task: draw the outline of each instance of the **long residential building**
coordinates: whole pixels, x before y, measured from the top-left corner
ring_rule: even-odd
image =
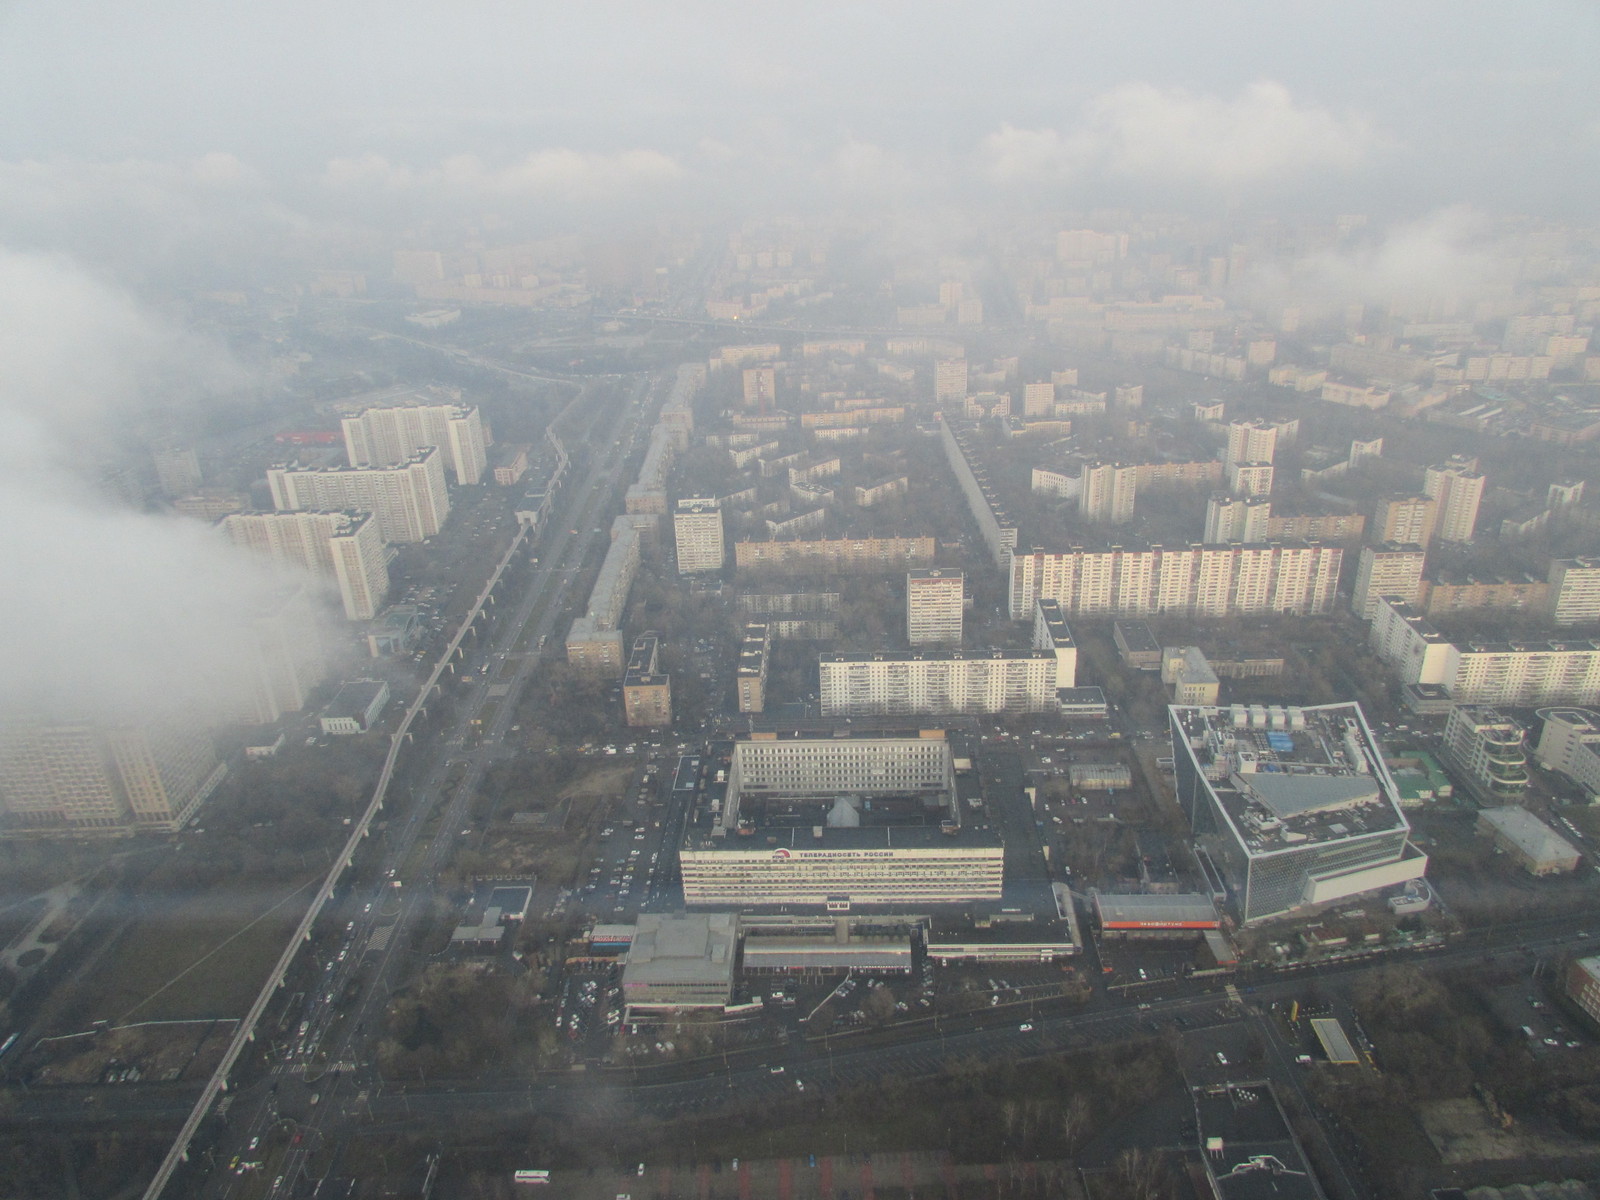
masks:
[[[1415,604],[1420,598],[1424,586],[1422,576],[1426,553],[1423,545],[1388,542],[1362,548],[1351,600],[1352,612],[1369,621],[1376,615],[1381,596],[1394,595],[1402,597],[1406,603]]]
[[[90,722],[25,719],[0,723],[0,821],[13,829],[66,834],[119,834],[138,830],[177,831],[221,781],[227,769],[218,759],[208,733],[196,724],[98,724]]]
[[[407,461],[426,447],[439,447],[444,451],[445,463],[458,484],[474,485],[481,481],[487,466],[486,442],[478,408],[454,403],[433,404],[403,401],[368,407],[358,413],[344,417],[341,423],[348,461],[351,467],[393,466]]]
[[[360,512],[309,512],[232,513],[218,523],[233,542],[269,557],[275,564],[296,568],[337,585],[346,617],[352,620],[371,620],[382,606],[390,586],[383,539],[375,516]]]
[[[1017,546],[1018,530],[999,503],[981,463],[977,461],[967,436],[968,430],[965,426],[959,428],[950,419],[940,421],[940,433],[947,460],[957,480],[975,523],[997,565],[1003,566],[1009,553]]]
[[[399,464],[379,467],[303,467],[296,463],[271,467],[266,474],[275,510],[281,511],[324,511],[349,510],[374,513],[385,541],[392,543],[420,542],[439,533],[450,512],[441,452],[430,445]]]
[[[1049,711],[1057,704],[1057,655],[1047,650],[996,650],[967,652],[892,654],[822,654],[819,659],[820,699],[824,716],[976,714],[980,713]]]
[[[1134,616],[1167,613],[1197,617],[1217,617],[1255,613],[1318,615],[1331,611],[1342,563],[1342,549],[1304,541],[1162,547],[1139,550],[1111,547],[1103,550],[1031,551],[1011,556],[1009,616],[1017,620],[1029,618],[1038,599],[1056,600],[1065,616]]]
[[[649,515],[621,515],[613,520],[610,544],[592,589],[587,613],[571,622],[566,643],[568,662],[583,670],[603,674],[621,675],[626,664],[620,627],[633,581],[640,565],[642,532],[653,522]]]
[[[1392,668],[1402,685],[1438,687],[1457,704],[1521,706],[1550,705],[1592,705],[1600,703],[1600,640],[1585,639],[1452,642],[1427,621],[1426,615],[1397,596],[1382,596],[1370,630],[1372,650]]]
[[[1552,623],[1558,625],[1572,625],[1600,622],[1600,557],[1553,559],[1549,566],[1547,602]]]
[[[883,537],[769,541],[741,541],[735,543],[735,566],[738,571],[814,571],[891,570],[899,568],[932,564],[936,550],[936,539],[930,535],[903,537]]]

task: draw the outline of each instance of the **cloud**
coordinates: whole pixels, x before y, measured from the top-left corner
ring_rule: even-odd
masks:
[[[449,199],[524,199],[579,203],[625,198],[680,182],[688,174],[675,158],[656,150],[636,149],[607,154],[559,148],[535,152],[505,165],[492,166],[476,154],[455,155],[430,168],[416,169],[375,153],[330,161],[323,175],[324,183],[333,191],[432,192]]]
[[[126,720],[217,711],[243,695],[246,662],[240,620],[283,582],[204,524],[131,510],[99,492],[89,477],[111,442],[127,443],[127,429],[147,405],[237,386],[243,375],[224,351],[144,310],[128,295],[62,258],[0,249],[0,361],[0,439],[10,452],[10,470],[0,474],[0,559],[7,567],[0,575],[0,662],[0,711]]]
[[[1274,183],[1322,173],[1348,171],[1364,165],[1385,141],[1366,118],[1297,103],[1284,85],[1266,80],[1249,86],[1233,99],[1134,82],[1104,92],[1089,102],[1074,125],[1064,131],[1052,128],[1022,129],[1006,125],[983,140],[980,157],[987,177],[998,183],[1065,183],[1110,179],[1194,184],[1225,190]]]
[[[1249,304],[1268,314],[1293,304],[1308,318],[1340,314],[1350,304],[1376,305],[1399,315],[1443,317],[1470,314],[1473,304],[1509,293],[1514,284],[1520,252],[1483,213],[1464,206],[1452,206],[1382,231],[1367,240],[1318,250],[1287,265],[1264,265],[1252,271],[1239,289]]]

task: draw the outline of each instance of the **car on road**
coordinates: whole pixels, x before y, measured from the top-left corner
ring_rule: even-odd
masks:
[[[1034,1031],[1035,1026],[1031,1023],[1025,1022],[1019,1025],[1019,1032],[1030,1032]]]

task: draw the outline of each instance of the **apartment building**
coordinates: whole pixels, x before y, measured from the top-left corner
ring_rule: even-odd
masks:
[[[434,404],[402,401],[363,408],[360,412],[343,417],[341,424],[348,462],[351,467],[382,467],[402,464],[430,446],[443,450],[445,465],[458,484],[471,485],[481,482],[487,467],[486,440],[478,408],[454,403]]]
[[[962,638],[965,595],[965,581],[963,571],[946,568],[922,568],[908,572],[906,578],[906,628],[908,642],[913,646],[941,643],[960,644]]]
[[[1465,459],[1427,468],[1424,475],[1424,493],[1437,503],[1436,535],[1442,542],[1466,543],[1472,540],[1487,479],[1476,468],[1476,459]]]
[[[263,512],[226,515],[218,524],[234,543],[270,558],[277,565],[303,571],[334,583],[338,588],[346,617],[351,620],[371,620],[382,607],[390,586],[385,547],[375,515],[362,512]]]
[[[678,500],[674,516],[674,527],[679,574],[691,574],[721,570],[726,560],[723,516],[720,504],[714,497],[692,497]]]
[[[1550,619],[1557,626],[1600,622],[1600,557],[1553,559],[1549,566],[1547,602]]]
[[[409,543],[422,541],[439,533],[451,509],[445,481],[442,453],[431,445],[395,465],[369,467],[303,467],[295,463],[268,468],[267,481],[276,511],[358,511],[375,514],[384,542]]]
[[[905,655],[824,653],[819,660],[821,708],[825,716],[980,714],[1004,712],[1045,712],[1056,706],[1057,655],[1047,650],[925,653]]]
[[[1406,603],[1416,605],[1424,587],[1422,576],[1426,553],[1422,545],[1387,542],[1361,548],[1352,597],[1352,612],[1369,621],[1375,616],[1382,596],[1391,595],[1403,598]]]

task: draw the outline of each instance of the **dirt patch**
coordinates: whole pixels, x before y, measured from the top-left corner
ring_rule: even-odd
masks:
[[[135,1025],[46,1042],[29,1057],[40,1064],[33,1078],[34,1085],[160,1082],[206,1078],[215,1069],[234,1032],[236,1022],[229,1020]]]
[[[1419,1115],[1425,1130],[1445,1165],[1495,1160],[1530,1159],[1595,1153],[1600,1145],[1554,1132],[1539,1131],[1520,1126],[1502,1130],[1492,1122],[1482,1104],[1470,1097],[1432,1102],[1420,1106]]]
[[[576,798],[581,796],[602,798],[619,797],[625,793],[633,777],[635,766],[630,759],[626,764],[599,768],[577,776],[560,791],[558,799]]]

